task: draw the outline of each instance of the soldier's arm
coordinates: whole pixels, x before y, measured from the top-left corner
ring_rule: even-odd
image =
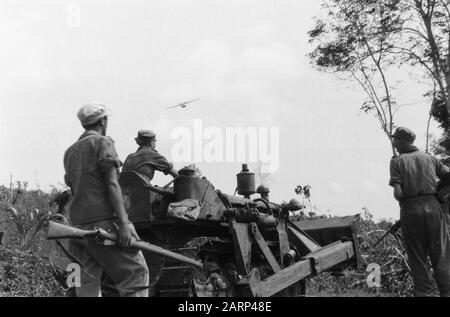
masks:
[[[392,158],[390,164],[390,176],[389,185],[393,187],[394,191],[394,198],[398,201],[399,201],[403,198],[403,194],[401,186],[401,177],[398,164],[397,158]]]
[[[398,201],[399,201],[403,198],[403,194],[402,189],[400,185],[401,184],[395,184],[393,185],[394,191],[394,198]]]
[[[178,172],[173,168],[167,173],[170,174],[172,177],[177,178],[179,176]]]
[[[174,169],[173,164],[168,161],[165,157],[158,153],[155,153],[152,163],[156,170],[158,170],[162,172],[166,175],[168,174],[175,178],[179,176],[178,172]]]

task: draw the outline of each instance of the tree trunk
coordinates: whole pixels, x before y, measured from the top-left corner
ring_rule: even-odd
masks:
[[[448,43],[447,62],[447,98],[444,97],[446,101],[448,115],[450,120],[450,29],[449,31]]]
[[[425,12],[422,7],[422,2],[415,0],[416,8],[420,15],[427,33],[428,42],[431,52],[430,56],[436,75],[436,79],[438,83],[441,92],[442,92],[447,111],[448,116],[450,120],[450,75],[449,71],[446,75],[445,67],[442,62],[440,53],[432,28],[432,16]],[[449,40],[449,49],[450,47],[450,38]],[[432,5],[429,2],[428,5]]]
[[[393,139],[390,134],[386,131],[385,132],[389,140],[391,147],[393,155],[393,157],[397,156],[397,153],[394,146]]]

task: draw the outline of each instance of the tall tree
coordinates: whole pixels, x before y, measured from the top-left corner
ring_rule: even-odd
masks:
[[[324,0],[322,5],[326,14],[324,19],[317,18],[314,28],[309,32],[310,42],[318,44],[309,57],[320,70],[331,72],[351,78],[358,83],[365,93],[367,98],[362,105],[361,110],[366,113],[374,113],[380,124],[383,131],[391,143],[392,151],[395,156],[395,151],[392,145],[391,135],[394,128],[394,116],[397,105],[392,92],[393,88],[388,79],[388,69],[391,64],[392,58],[386,52],[395,40],[388,30],[401,28],[402,21],[397,18],[398,0],[382,0],[378,10],[375,1],[353,0],[342,1],[338,0]]]
[[[450,14],[448,0],[321,0],[326,14],[322,19],[317,19],[314,27],[309,33],[310,41],[317,45],[310,55],[313,62],[319,69],[351,76],[363,89],[368,97],[362,107],[363,112],[375,112],[383,130],[389,138],[394,126],[394,115],[398,107],[394,98],[395,86],[389,85],[390,70],[400,66],[409,67],[409,70],[419,74],[431,87],[423,94],[430,99],[430,113],[442,126],[446,131],[450,126],[450,103],[449,96],[450,86],[449,57],[450,39]]]
[[[443,149],[442,153],[447,157],[450,153],[450,137],[449,133],[450,123],[450,35],[450,12],[448,0],[413,0],[414,5],[409,5],[410,23],[410,27],[404,31],[409,32],[410,36],[408,43],[403,50],[406,54],[407,60],[412,62],[413,65],[418,65],[422,68],[432,84],[432,88],[425,94],[431,98],[430,120],[432,116],[439,122],[444,131],[439,146]]]
[[[430,119],[433,117],[439,122],[444,131],[442,142],[444,146],[449,142],[447,132],[449,127],[450,109],[450,74],[449,70],[450,60],[449,50],[450,46],[450,17],[449,4],[448,0],[403,0],[401,3],[402,10],[400,12],[401,18],[404,22],[402,28],[390,30],[391,33],[399,33],[401,41],[388,50],[391,54],[398,55],[397,63],[401,64],[405,63],[413,67],[422,72],[423,78],[426,78],[431,88],[423,94],[429,98],[431,107],[427,127],[427,142],[426,147],[428,151],[428,132]],[[446,146],[447,151],[450,147]]]

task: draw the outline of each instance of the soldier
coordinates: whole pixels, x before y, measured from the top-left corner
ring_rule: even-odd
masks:
[[[148,296],[149,276],[148,269],[141,251],[123,248],[129,246],[132,237],[138,238],[133,226],[129,221],[125,210],[121,191],[118,181],[118,169],[121,163],[116,152],[113,140],[105,135],[107,127],[109,111],[102,105],[91,104],[83,106],[79,111],[78,116],[85,131],[75,143],[67,149],[64,156],[65,182],[70,187],[73,196],[70,208],[70,221],[73,225],[83,229],[92,229],[98,227],[118,233],[118,245],[104,245],[91,238],[79,240],[70,240],[70,252],[82,262],[81,279],[81,286],[76,288],[77,296],[101,296],[100,284],[103,271],[107,274],[115,284],[121,296]]]
[[[441,296],[450,296],[450,240],[441,206],[437,199],[437,177],[442,178],[449,174],[449,170],[435,157],[420,151],[413,144],[416,135],[407,128],[399,127],[392,136],[395,148],[399,151],[399,156],[393,157],[390,163],[390,184],[394,189],[394,198],[399,201],[401,210],[400,216],[402,233],[404,238],[413,280],[415,296],[432,296],[435,288],[429,272],[428,261],[429,256],[434,272],[434,278]]]
[[[264,185],[259,185],[256,191],[259,195],[260,193],[261,198],[267,201],[269,201],[269,195],[270,191],[268,187]]]
[[[139,147],[137,151],[129,155],[126,159],[123,166],[122,171],[123,172],[135,171],[145,176],[149,182],[153,179],[155,170],[162,171],[165,175],[169,174],[175,178],[178,177],[178,172],[173,168],[173,164],[169,162],[166,158],[157,152],[156,147],[156,134],[149,130],[140,130],[135,140]]]

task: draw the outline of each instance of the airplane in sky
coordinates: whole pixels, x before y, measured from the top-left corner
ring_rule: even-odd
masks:
[[[173,106],[168,107],[165,109],[177,108],[175,107],[186,108],[187,106],[187,104],[195,101],[201,98],[194,98],[196,99],[189,100]]]

